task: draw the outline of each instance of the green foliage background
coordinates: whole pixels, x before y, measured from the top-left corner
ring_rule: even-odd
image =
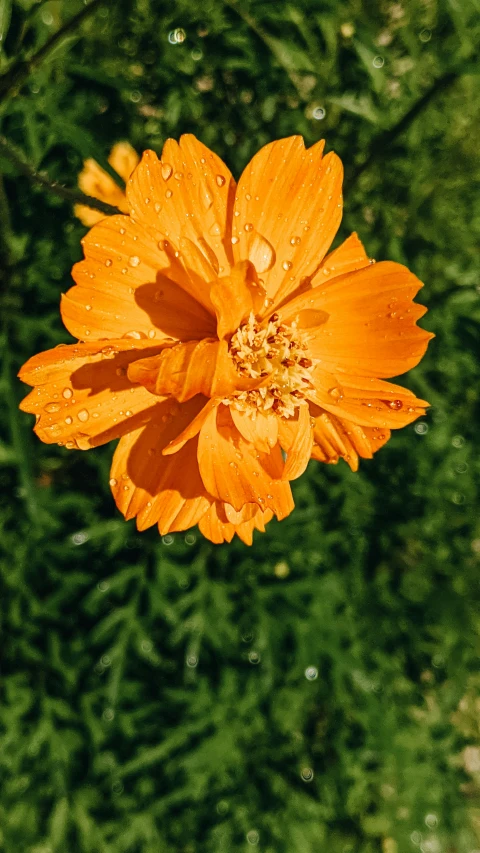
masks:
[[[480,846],[480,681],[479,672],[480,526],[478,521],[480,296],[478,269],[480,198],[478,43],[480,28],[479,0],[203,0],[116,0],[96,7],[27,78],[0,101],[0,130],[48,177],[73,188],[85,156],[104,163],[113,142],[127,138],[139,151],[191,131],[222,156],[237,175],[262,143],[300,132],[309,144],[324,136],[345,162],[347,174],[342,238],[356,229],[372,257],[405,262],[426,283],[420,299],[431,309],[422,324],[437,334],[422,364],[405,381],[433,405],[425,419],[400,432],[358,473],[313,462],[294,488],[297,509],[287,520],[258,535],[253,546],[213,546],[194,533],[159,538],[153,530],[140,534],[116,512],[108,487],[111,446],[84,454],[39,444],[17,405],[25,390],[15,378],[19,366],[34,353],[70,339],[59,320],[59,294],[70,286],[69,268],[81,257],[82,225],[72,217],[71,205],[35,186],[1,153],[0,223],[2,235],[2,441],[0,445],[2,669],[0,704],[0,850],[9,853],[220,853],[258,849],[267,853],[477,853]],[[79,0],[0,0],[0,69],[8,76],[83,7]],[[419,110],[399,125],[416,103]]]

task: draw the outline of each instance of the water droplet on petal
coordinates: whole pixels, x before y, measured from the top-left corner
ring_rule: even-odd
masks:
[[[173,169],[171,165],[167,163],[162,163],[161,167],[161,171],[163,179],[167,182],[169,180],[173,173]]]
[[[73,391],[69,388],[65,388],[62,393],[62,396],[66,399],[70,399],[73,395]]]
[[[65,418],[65,422],[68,426],[69,425],[73,422],[73,418],[69,416]]]
[[[78,419],[82,422],[86,422],[89,418],[89,412],[85,409],[83,409],[79,411],[77,415]]]
[[[249,260],[254,264],[257,273],[264,273],[271,269],[275,263],[276,258],[275,251],[272,245],[267,239],[257,232],[256,232],[250,243],[248,253]]]
[[[216,182],[219,187],[223,187],[225,185],[226,181],[225,177],[221,175],[217,175],[216,178]]]
[[[137,267],[140,263],[140,259],[139,257],[135,255],[136,256],[132,256],[129,258],[129,262],[130,266],[135,267]]]
[[[239,242],[239,238],[235,236],[234,235],[231,239],[231,243],[234,245],[238,243]]]
[[[165,192],[165,196],[168,200],[169,199],[172,197],[173,193],[170,189]]]
[[[209,232],[210,236],[218,236],[222,233],[220,225],[216,222],[210,227]]]
[[[342,389],[337,386],[335,386],[328,390],[329,395],[333,398],[335,402],[339,402],[344,396]]]
[[[290,270],[292,267],[292,262],[288,261],[284,261],[282,264],[282,268],[286,271]]]
[[[246,223],[244,226],[245,231],[247,232],[251,232],[253,229],[253,224],[251,223]]]
[[[402,401],[397,399],[398,400],[393,400],[388,403],[389,407],[394,410],[399,410],[403,408],[403,403]]]
[[[44,407],[44,411],[48,413],[54,413],[59,411],[61,407],[59,403],[50,403]]]
[[[145,339],[146,337],[145,333],[134,330],[126,333],[121,337],[128,339],[133,339],[138,340]]]
[[[301,242],[301,238],[297,236],[295,236],[290,238],[290,243],[292,246],[297,245],[299,245]]]

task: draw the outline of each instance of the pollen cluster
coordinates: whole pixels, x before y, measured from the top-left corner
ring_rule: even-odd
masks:
[[[315,363],[306,354],[307,348],[307,336],[298,329],[295,321],[288,325],[281,323],[278,314],[273,313],[265,325],[261,325],[251,312],[248,321],[239,328],[232,337],[229,350],[237,370],[241,376],[259,380],[258,388],[242,392],[227,402],[242,411],[272,411],[281,416],[288,418],[295,415],[295,411],[305,397],[306,391],[312,387],[312,369]]]

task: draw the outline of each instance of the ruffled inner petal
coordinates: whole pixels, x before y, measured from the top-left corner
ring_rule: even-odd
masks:
[[[251,387],[255,380],[243,380],[238,374],[229,355],[227,341],[195,340],[166,349],[157,356],[139,361],[131,366],[129,374],[131,380],[143,384],[153,393],[161,395],[171,395],[181,403],[199,394],[203,394],[208,397],[227,396],[242,387]]]
[[[217,335],[221,340],[236,331],[241,324],[251,313],[256,314],[260,312],[265,299],[265,291],[258,281],[254,266],[247,260],[236,265],[229,276],[218,278],[211,286],[210,294],[217,316]]]

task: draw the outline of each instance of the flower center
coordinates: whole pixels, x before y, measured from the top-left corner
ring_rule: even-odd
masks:
[[[295,322],[288,326],[280,322],[278,314],[274,314],[270,317],[266,326],[262,328],[251,312],[248,321],[239,328],[232,337],[230,344],[229,351],[238,372],[242,376],[261,380],[258,388],[250,391],[241,392],[228,402],[240,410],[267,411],[271,410],[286,418],[293,417],[307,390],[312,387],[311,375],[314,362],[306,356],[307,344],[307,335],[299,330]]]

